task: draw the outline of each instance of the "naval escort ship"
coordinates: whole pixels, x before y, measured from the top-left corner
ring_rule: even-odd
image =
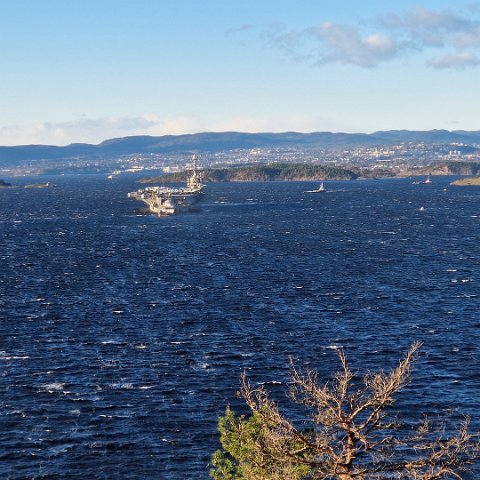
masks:
[[[148,212],[161,216],[167,216],[185,212],[191,209],[192,206],[200,201],[204,193],[204,186],[202,182],[202,174],[198,171],[197,160],[197,156],[193,155],[192,159],[193,163],[192,173],[188,179],[186,187],[180,188],[174,188],[155,186],[148,187],[132,192],[128,193],[128,198],[144,202],[148,207]]]

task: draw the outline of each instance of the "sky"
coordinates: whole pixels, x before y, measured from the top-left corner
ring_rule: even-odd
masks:
[[[272,132],[295,131],[370,132],[395,129],[426,130],[480,130],[480,1],[439,0],[125,0],[0,0],[0,145],[99,143],[106,139],[134,135],[172,135],[212,131]]]

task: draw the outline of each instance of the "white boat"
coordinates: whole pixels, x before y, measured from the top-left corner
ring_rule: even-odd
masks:
[[[412,184],[416,185],[423,184],[428,184],[432,183],[429,175],[424,181],[421,181],[417,180],[412,182]]]
[[[313,190],[304,191],[304,193],[321,193],[326,191],[325,187],[324,186],[323,181],[318,188],[319,189]]]

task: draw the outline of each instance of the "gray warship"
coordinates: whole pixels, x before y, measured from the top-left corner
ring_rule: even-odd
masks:
[[[180,188],[175,188],[155,186],[148,187],[132,192],[128,193],[128,198],[144,202],[148,207],[148,212],[161,216],[173,215],[189,211],[193,205],[197,204],[202,198],[204,194],[204,187],[201,173],[198,170],[198,160],[195,154],[192,158],[193,165],[191,174],[187,181],[186,187]]]

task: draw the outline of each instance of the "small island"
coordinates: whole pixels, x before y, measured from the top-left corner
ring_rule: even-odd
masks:
[[[202,169],[202,177],[205,182],[252,182],[275,181],[320,181],[404,178],[423,176],[443,176],[447,175],[468,176],[465,180],[460,180],[451,184],[456,185],[478,185],[480,169],[480,162],[455,162],[451,161],[428,166],[405,168],[393,168],[377,166],[359,166],[346,164],[346,166],[305,163],[291,163],[279,162],[238,166],[208,167]],[[189,170],[185,170],[152,177],[144,178],[138,181],[145,184],[158,183],[180,183],[185,182],[190,174]]]
[[[480,186],[480,177],[471,177],[467,178],[456,180],[449,185],[456,186]]]
[[[335,180],[353,180],[363,178],[369,178],[390,177],[394,175],[388,171],[372,170],[356,168],[346,168],[334,166],[288,163],[271,163],[273,164],[247,166],[226,168],[206,168],[202,170],[202,176],[204,181],[209,182],[251,182],[274,181],[312,181]],[[141,179],[139,183],[161,183],[185,182],[189,174],[189,170]]]
[[[7,188],[12,187],[12,184],[9,183],[1,179],[0,180],[0,188]]]
[[[37,183],[33,184],[28,184],[23,187],[25,188],[46,188],[50,187],[50,184],[48,183]]]

